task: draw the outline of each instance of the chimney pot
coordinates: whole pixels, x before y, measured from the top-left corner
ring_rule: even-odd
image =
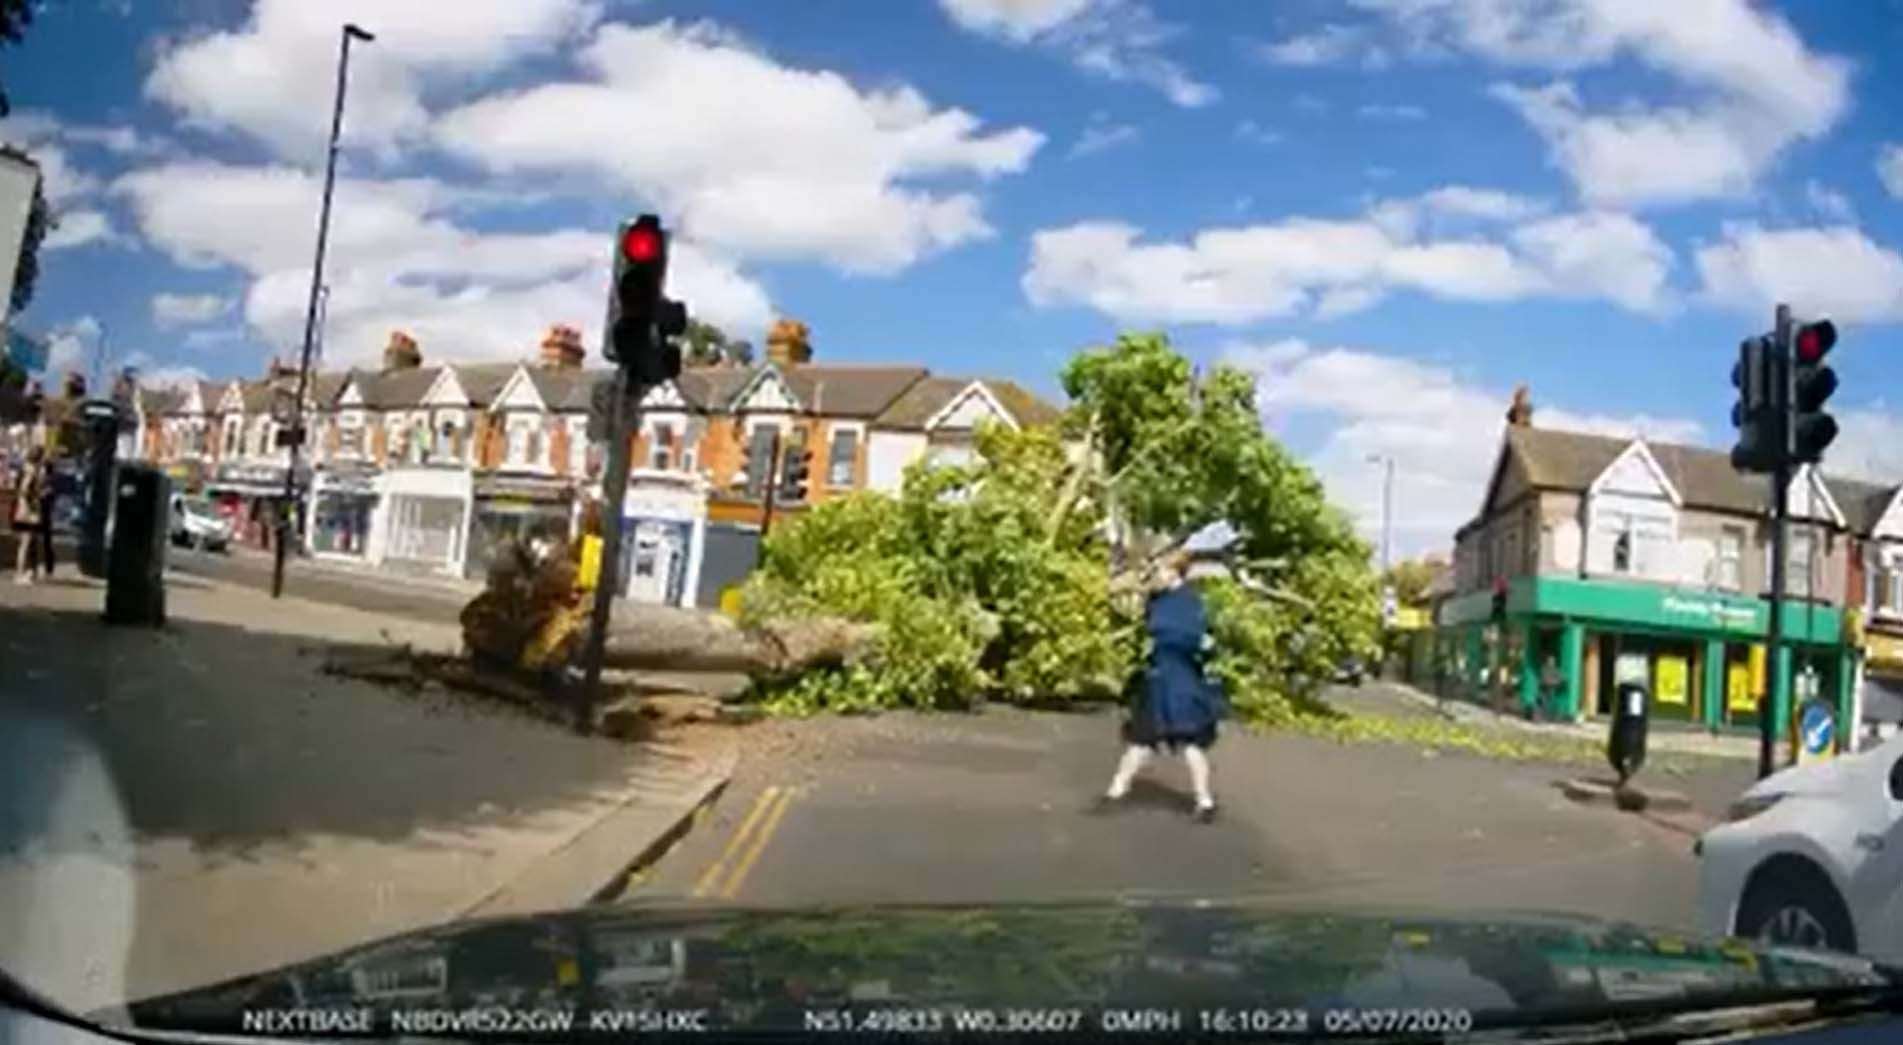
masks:
[[[405,331],[395,330],[391,332],[383,356],[383,367],[384,371],[418,368],[422,362],[422,356],[417,341]]]

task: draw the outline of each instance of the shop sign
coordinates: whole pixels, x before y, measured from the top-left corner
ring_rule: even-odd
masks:
[[[1760,611],[1756,605],[1739,604],[1715,597],[1666,594],[1661,601],[1661,611],[1667,616],[1686,618],[1700,626],[1721,629],[1748,629],[1762,626]]]
[[[1903,637],[1872,631],[1865,634],[1866,665],[1873,667],[1903,668]]]

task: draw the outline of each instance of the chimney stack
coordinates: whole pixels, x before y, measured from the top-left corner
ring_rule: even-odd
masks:
[[[1528,387],[1523,384],[1516,387],[1506,418],[1510,426],[1531,428],[1534,410]]]
[[[802,322],[789,318],[781,318],[774,323],[767,335],[767,361],[783,369],[811,361],[812,356],[808,326]]]
[[[396,330],[391,333],[383,353],[383,371],[414,369],[420,367],[422,360],[420,349],[415,339],[405,332]]]
[[[557,324],[550,327],[540,345],[540,362],[543,367],[563,369],[580,369],[586,357],[579,328],[563,324]]]

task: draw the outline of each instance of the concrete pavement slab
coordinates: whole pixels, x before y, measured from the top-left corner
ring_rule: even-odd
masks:
[[[105,628],[98,585],[72,583],[0,589],[0,763],[12,768],[0,812],[0,966],[64,1004],[83,1009],[220,980],[465,915],[572,906],[587,901],[696,808],[725,777],[732,756],[714,744],[661,741],[635,745],[572,735],[525,714],[440,692],[411,694],[321,675],[316,664],[331,643],[409,642],[426,649],[453,649],[459,638],[451,625],[397,619],[210,584],[171,586],[169,627],[154,631]]]

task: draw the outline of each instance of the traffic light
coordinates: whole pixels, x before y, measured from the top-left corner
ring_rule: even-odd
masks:
[[[1822,408],[1839,385],[1834,371],[1822,363],[1836,342],[1837,335],[1833,324],[1826,319],[1797,327],[1792,337],[1791,412],[1792,421],[1791,448],[1793,461],[1801,463],[1817,463],[1838,434],[1838,423]]]
[[[788,448],[782,465],[778,498],[785,503],[800,503],[806,501],[811,470],[811,450],[803,444],[796,443]]]
[[[669,238],[656,215],[645,214],[617,229],[612,286],[604,341],[606,358],[628,369],[637,382],[646,385],[660,384],[679,375],[682,354],[675,340],[686,328],[687,316],[684,304],[664,297]]]
[[[1732,370],[1732,381],[1739,394],[1732,411],[1732,421],[1739,434],[1731,453],[1732,466],[1739,471],[1768,473],[1775,467],[1780,449],[1777,434],[1777,412],[1775,408],[1775,353],[1771,338],[1762,336],[1745,340],[1740,344],[1738,361]]]

